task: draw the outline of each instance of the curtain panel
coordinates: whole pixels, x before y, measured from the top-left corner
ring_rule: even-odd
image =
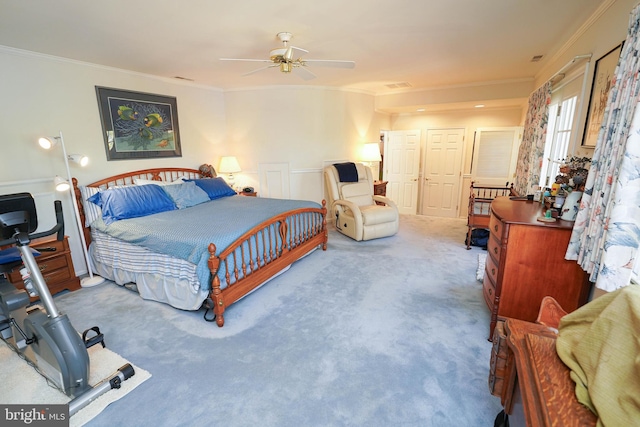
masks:
[[[514,188],[517,194],[521,196],[534,193],[535,189],[539,184],[541,169],[543,158],[547,131],[549,108],[551,100],[551,95],[552,83],[549,81],[530,95],[522,141],[519,148]]]
[[[640,45],[640,6],[636,6],[631,14],[628,34],[619,59],[605,110],[583,196],[566,255],[566,259],[575,260],[590,274],[590,279],[597,288],[610,292],[629,284],[640,245],[640,109],[636,108],[639,101]]]

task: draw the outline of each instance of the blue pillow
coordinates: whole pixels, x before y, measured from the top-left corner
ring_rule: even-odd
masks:
[[[220,176],[215,178],[209,178],[190,180],[185,181],[193,181],[199,187],[206,192],[211,200],[217,199],[223,197],[229,196],[236,195],[236,193]]]
[[[179,209],[190,207],[201,203],[210,201],[208,194],[196,185],[196,183],[191,181],[192,182],[185,182],[181,184],[167,185],[162,187],[165,192],[169,195]]]
[[[103,220],[107,226],[115,221],[123,219],[140,217],[152,214],[176,209],[174,202],[164,190],[159,185],[146,185],[142,186],[130,186],[118,188],[111,188],[97,193],[89,198],[88,200],[101,207]]]

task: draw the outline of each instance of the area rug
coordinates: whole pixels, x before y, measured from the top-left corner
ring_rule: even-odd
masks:
[[[0,390],[0,404],[62,404],[70,402],[70,398],[53,386],[32,367],[9,347],[4,341],[0,340],[0,382],[2,386]],[[132,364],[135,371],[135,375],[122,383],[121,388],[108,391],[72,416],[70,420],[70,426],[81,426],[90,421],[111,403],[123,397],[142,383],[151,377],[150,373]],[[93,386],[112,376],[122,366],[128,363],[124,358],[106,348],[97,345],[88,349],[90,360],[90,376],[89,383]]]
[[[487,254],[485,253],[482,253],[478,254],[478,265],[476,273],[476,277],[477,281],[482,282],[483,282],[484,278],[485,267]]]

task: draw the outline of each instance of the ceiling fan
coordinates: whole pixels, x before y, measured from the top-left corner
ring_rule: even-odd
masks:
[[[283,44],[283,47],[277,48],[270,50],[270,59],[252,59],[230,58],[220,58],[220,60],[229,61],[263,62],[270,64],[242,75],[247,76],[269,68],[279,67],[280,71],[284,73],[289,73],[293,72],[305,80],[313,79],[317,76],[310,71],[306,67],[310,65],[343,68],[355,68],[355,61],[338,60],[304,59],[299,57],[309,52],[307,50],[290,45],[292,34],[288,32],[281,32],[276,35]]]

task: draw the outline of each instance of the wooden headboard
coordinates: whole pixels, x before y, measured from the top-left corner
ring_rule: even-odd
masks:
[[[187,168],[154,168],[129,172],[105,178],[85,186],[90,187],[95,187],[103,189],[115,186],[134,185],[134,180],[137,179],[171,182],[181,177],[189,179],[195,179],[203,177],[199,170]],[[76,178],[72,178],[75,200],[78,210],[87,246],[91,243],[90,228],[85,226],[85,215],[81,191]]]

